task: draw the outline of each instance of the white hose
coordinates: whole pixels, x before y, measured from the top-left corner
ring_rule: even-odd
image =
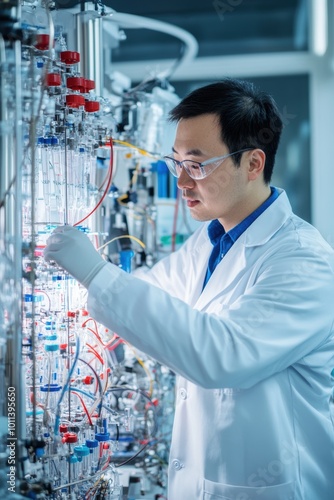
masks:
[[[114,12],[103,18],[105,20],[109,20],[114,22],[124,29],[139,28],[144,28],[168,34],[181,40],[185,45],[185,50],[177,66],[179,66],[193,60],[196,56],[198,52],[198,43],[194,36],[185,30],[174,25],[168,23],[145,17],[124,13]]]

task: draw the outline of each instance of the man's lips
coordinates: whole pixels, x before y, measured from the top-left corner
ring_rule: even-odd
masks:
[[[186,203],[189,208],[193,208],[194,207],[201,202],[198,201],[200,200],[188,199],[190,198],[185,198]]]

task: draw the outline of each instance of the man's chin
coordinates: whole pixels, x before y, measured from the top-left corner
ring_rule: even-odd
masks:
[[[189,210],[191,218],[199,222],[205,222],[211,220],[213,220],[209,217],[199,213],[194,210],[191,209]]]

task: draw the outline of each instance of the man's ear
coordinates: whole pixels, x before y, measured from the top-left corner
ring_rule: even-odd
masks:
[[[259,177],[259,175],[263,172],[265,164],[266,156],[263,150],[259,149],[254,149],[249,152],[248,161],[249,162],[248,169],[248,179],[250,180],[254,180]]]

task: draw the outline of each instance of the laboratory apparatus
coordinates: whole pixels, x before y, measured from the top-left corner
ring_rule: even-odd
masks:
[[[96,1],[65,9],[64,4],[46,0],[0,0],[0,246],[0,375],[3,381],[0,388],[0,492],[4,498],[77,499],[163,498],[166,493],[166,475],[174,402],[174,373],[120,339],[117,332],[109,331],[91,317],[86,306],[86,292],[71,276],[43,259],[43,250],[50,233],[59,225],[70,224],[85,232],[104,258],[128,272],[151,266],[165,253],[173,250],[178,241],[176,228],[163,221],[164,230],[159,229],[159,205],[177,206],[176,182],[167,175],[167,167],[161,159],[168,145],[168,111],[179,101],[168,79],[171,71],[186,58],[195,56],[196,44],[187,33],[150,20],[118,13]],[[186,49],[171,69],[133,86],[126,75],[105,71],[104,59],[110,57],[111,47],[121,43],[125,36],[123,23],[165,31],[182,39]]]

